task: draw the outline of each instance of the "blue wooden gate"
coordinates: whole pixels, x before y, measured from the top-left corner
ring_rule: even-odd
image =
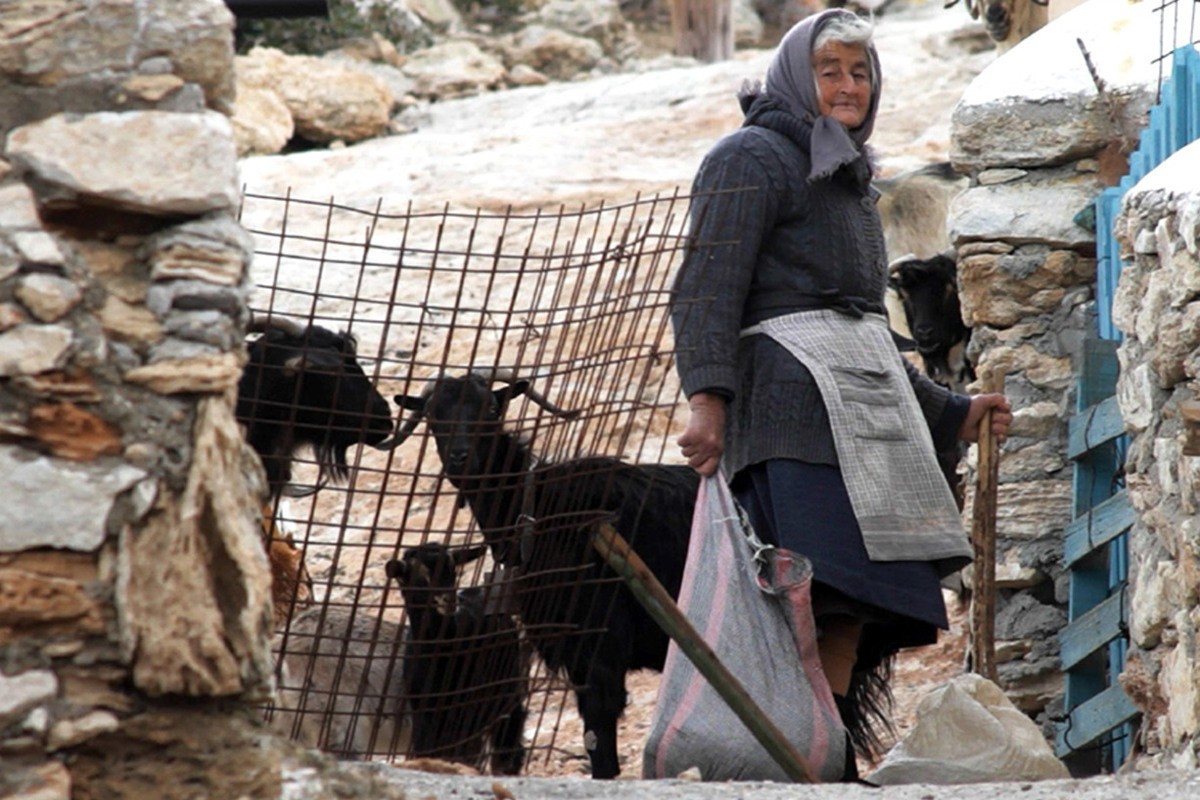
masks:
[[[1066,671],[1065,718],[1058,726],[1055,750],[1077,773],[1113,770],[1123,763],[1129,752],[1133,719],[1139,711],[1117,683],[1128,645],[1126,588],[1128,571],[1127,533],[1136,517],[1120,478],[1126,446],[1121,416],[1114,396],[1117,376],[1116,346],[1122,336],[1112,323],[1112,298],[1123,266],[1113,231],[1125,192],[1176,151],[1200,137],[1200,54],[1189,44],[1174,51],[1172,71],[1129,164],[1130,170],[1117,187],[1107,188],[1096,201],[1098,338],[1087,343],[1078,393],[1077,415],[1070,421],[1068,455],[1074,462],[1074,519],[1065,533],[1064,564],[1070,571],[1068,625],[1060,634],[1062,668]]]

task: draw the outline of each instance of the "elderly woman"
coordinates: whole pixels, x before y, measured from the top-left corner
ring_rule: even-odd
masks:
[[[821,661],[854,748],[868,760],[877,756],[890,699],[890,668],[898,649],[936,642],[937,629],[949,626],[939,580],[968,563],[972,553],[952,496],[936,466],[935,451],[951,448],[957,438],[975,442],[985,411],[992,410],[992,431],[1002,442],[1013,416],[1004,395],[959,396],[929,381],[900,356],[888,332],[884,302],[887,257],[867,144],[880,103],[881,72],[869,22],[838,8],[808,18],[787,32],[768,68],[765,85],[742,87],[743,127],[721,139],[706,156],[694,180],[690,247],[673,289],[672,312],[681,381],[690,405],[689,423],[677,442],[692,468],[710,476],[720,467],[761,539],[807,556],[814,568],[813,599]]]

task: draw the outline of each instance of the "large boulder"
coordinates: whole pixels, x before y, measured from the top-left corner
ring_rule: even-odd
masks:
[[[503,86],[506,78],[506,70],[503,63],[495,57],[486,53],[471,41],[459,39],[445,42],[413,54],[404,65],[403,72],[415,82],[414,94],[422,98],[445,99],[476,94]]]
[[[530,25],[514,35],[509,53],[515,64],[523,64],[548,77],[559,80],[568,80],[580,74],[586,73],[598,64],[604,54],[602,48],[595,40],[572,34],[562,30],[539,25]]]
[[[605,54],[620,62],[637,53],[641,46],[632,25],[623,17],[618,0],[548,0],[535,12],[535,23],[593,40],[600,45]]]
[[[396,100],[386,83],[378,77],[332,60],[309,56],[292,56],[272,48],[254,48],[245,56],[235,59],[239,83],[252,88],[276,93],[291,114],[296,135],[316,143],[357,142],[387,133],[391,112]],[[249,120],[250,110],[242,105],[242,123],[250,127],[257,123]]]

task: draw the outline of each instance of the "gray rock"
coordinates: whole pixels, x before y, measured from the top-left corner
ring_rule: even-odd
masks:
[[[15,129],[8,138],[8,155],[35,179],[40,202],[60,208],[98,205],[151,216],[192,215],[235,209],[238,197],[236,181],[236,153],[229,119],[218,113],[182,114],[158,111],[106,112],[84,115],[59,115]]]
[[[35,273],[22,278],[14,294],[36,319],[45,322],[55,322],[80,303],[83,294],[79,287],[71,281],[61,277],[42,273]]]
[[[1094,175],[1055,171],[1041,172],[1036,179],[1032,174],[1021,181],[973,187],[953,199],[949,223],[950,240],[957,246],[962,243],[981,240],[1014,243],[1037,242],[1059,247],[1083,249],[1094,242],[1094,234],[1075,223],[1074,216],[1093,201],[1100,188]]]
[[[31,710],[50,701],[56,696],[58,689],[58,681],[55,673],[45,670],[31,670],[9,676],[0,671],[0,729],[23,717]]]
[[[21,324],[0,334],[0,377],[8,377],[25,374],[37,374],[60,368],[64,363],[74,336],[71,329],[62,326]]]
[[[143,471],[113,459],[102,459],[92,462],[80,463],[38,455],[24,448],[0,445],[0,472],[5,478],[5,502],[0,505],[0,552],[13,552],[40,547],[54,547],[89,552],[100,546],[106,535],[106,521],[116,496],[145,476]]]

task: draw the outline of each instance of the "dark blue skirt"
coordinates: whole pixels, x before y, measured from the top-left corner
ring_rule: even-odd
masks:
[[[873,635],[882,635],[890,641],[883,648],[894,653],[896,649],[933,643],[937,637],[936,628],[948,629],[948,621],[939,578],[933,564],[923,561],[871,561],[838,467],[784,459],[774,459],[750,466],[738,473],[731,486],[734,495],[745,511],[756,533],[763,541],[802,554],[812,562],[814,571],[813,600],[815,616],[848,613],[871,626]]]

